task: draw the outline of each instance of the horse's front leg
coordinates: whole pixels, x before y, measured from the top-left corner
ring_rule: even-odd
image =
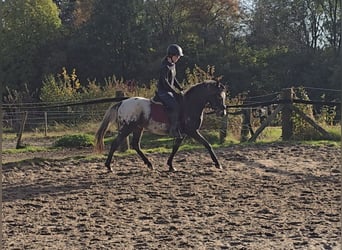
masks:
[[[174,172],[178,170],[172,166],[174,165],[172,163],[174,157],[178,150],[184,138],[176,138],[174,142],[174,143],[171,154],[170,155],[167,161],[167,165],[169,166],[169,172]]]
[[[215,163],[215,167],[219,169],[222,169],[222,167],[218,160],[216,155],[212,147],[208,141],[207,141],[197,130],[192,133],[189,134],[190,136],[203,145],[204,145],[207,150],[208,150],[211,157],[214,163]]]

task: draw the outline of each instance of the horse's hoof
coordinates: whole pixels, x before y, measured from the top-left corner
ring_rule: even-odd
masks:
[[[147,164],[147,166],[150,170],[154,170],[154,168],[152,164]]]
[[[114,172],[112,168],[110,166],[106,166],[107,168],[107,173],[113,173]]]
[[[170,173],[175,172],[178,170],[172,166],[169,166],[169,171]]]
[[[216,168],[222,170],[223,169],[221,165],[222,164],[218,164],[217,166],[216,164]]]

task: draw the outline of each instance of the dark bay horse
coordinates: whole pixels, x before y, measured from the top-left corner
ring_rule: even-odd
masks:
[[[103,139],[105,134],[111,123],[117,123],[118,134],[112,143],[110,149],[105,165],[109,171],[113,171],[110,165],[114,153],[122,142],[129,134],[133,133],[132,142],[132,147],[138,154],[149,168],[153,169],[152,164],[141,150],[140,143],[141,137],[144,129],[152,133],[162,135],[168,135],[169,129],[169,123],[153,118],[152,114],[153,100],[141,97],[132,97],[113,105],[107,110],[95,137],[95,149],[99,152],[103,151],[104,146]],[[203,111],[208,103],[218,116],[224,116],[226,113],[226,107],[225,103],[226,97],[226,90],[224,85],[215,80],[208,80],[201,83],[196,84],[185,91],[182,102],[182,106],[181,131],[183,135],[189,136],[205,146],[209,153],[216,167],[221,169],[222,168],[212,147],[206,139],[201,135],[199,131],[203,118]],[[181,144],[184,138],[176,138],[170,155],[167,161],[169,167],[169,171],[176,171],[172,164],[173,159]]]

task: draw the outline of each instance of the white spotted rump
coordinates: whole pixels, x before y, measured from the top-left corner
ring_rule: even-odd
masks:
[[[150,115],[150,100],[142,97],[132,97],[134,98],[130,98],[123,101],[118,110],[118,123],[121,124],[129,124],[129,123],[137,121],[142,118],[146,120],[148,120]]]
[[[120,127],[125,124],[129,124],[132,122],[140,121],[138,120],[142,119],[146,122],[143,123],[145,129],[155,134],[164,135],[168,133],[168,125],[164,123],[157,122],[151,119],[151,104],[150,100],[142,97],[133,97],[128,99],[124,100],[118,109],[118,114],[117,121]]]

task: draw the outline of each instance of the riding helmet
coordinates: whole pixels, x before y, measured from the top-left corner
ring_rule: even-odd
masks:
[[[181,47],[179,45],[175,44],[172,44],[168,46],[167,51],[167,55],[170,56],[176,55],[177,56],[183,56],[183,51]]]

